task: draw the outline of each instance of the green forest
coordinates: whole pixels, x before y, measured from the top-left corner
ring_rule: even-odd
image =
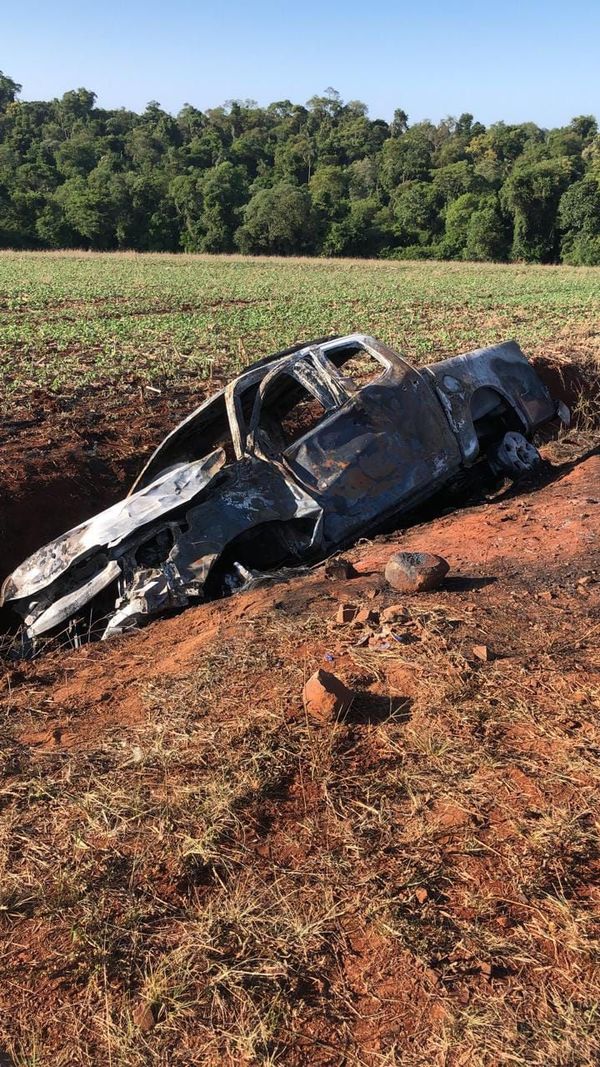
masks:
[[[50,101],[20,100],[21,85],[0,72],[0,246],[5,248],[170,251],[511,261],[600,265],[600,137],[594,116],[578,116],[565,127],[544,130],[533,123],[483,125],[467,113],[438,122],[409,122],[407,114],[398,107],[391,122],[370,118],[364,102],[343,100],[333,88],[301,105],[284,100],[260,108],[254,101],[232,101],[204,112],[187,103],[175,117],[152,101],[141,114],[125,109],[98,109],[94,92],[81,88]]]

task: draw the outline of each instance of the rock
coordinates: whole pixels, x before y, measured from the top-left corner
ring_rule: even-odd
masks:
[[[324,571],[325,577],[331,580],[349,579],[356,576],[356,572],[351,562],[343,557],[336,557],[328,560],[325,565]]]
[[[320,668],[309,678],[304,687],[303,693],[304,705],[308,715],[317,720],[322,722],[334,720],[350,707],[353,699],[353,694],[338,677]]]
[[[139,1002],[133,1010],[132,1014],[133,1022],[143,1033],[147,1033],[154,1027],[156,1022],[155,1015],[152,1006],[144,1002]]]
[[[415,896],[418,902],[424,904],[428,899],[428,890],[424,887],[418,887],[415,891]]]
[[[355,616],[355,623],[360,626],[369,625],[377,625],[379,621],[379,612],[368,608],[361,608]]]
[[[410,593],[433,590],[438,588],[449,570],[449,563],[442,557],[431,553],[421,552],[400,552],[393,555],[389,560],[385,569],[385,577],[388,583],[399,592]]]
[[[336,614],[336,623],[343,624],[353,622],[357,616],[358,610],[356,606],[348,603],[340,604],[340,605]]]
[[[378,634],[372,633],[367,640],[368,647],[379,651],[386,651],[392,648],[393,644],[393,639],[387,639],[384,634]]]
[[[381,613],[381,620],[385,623],[392,623],[405,622],[408,618],[408,614],[403,605],[395,604],[385,608]]]
[[[477,644],[472,646],[472,652],[474,657],[482,662],[489,662],[493,657],[490,649],[484,644]]]

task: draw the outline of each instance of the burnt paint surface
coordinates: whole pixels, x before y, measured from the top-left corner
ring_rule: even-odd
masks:
[[[540,425],[553,418],[556,408],[548,391],[515,342],[508,342],[501,345],[452,358],[425,368],[425,372],[433,380],[466,463],[473,462],[479,451],[479,443],[473,419],[473,401],[479,389],[487,388],[496,393],[517,416],[524,434],[530,434]]]
[[[416,372],[408,371],[365,386],[309,435],[285,451],[284,458],[288,469],[320,502],[324,512],[323,529],[325,543],[332,546],[347,539],[379,518],[400,507],[403,503],[420,497],[425,486],[432,492],[458,469],[462,458],[456,440],[427,381]]]

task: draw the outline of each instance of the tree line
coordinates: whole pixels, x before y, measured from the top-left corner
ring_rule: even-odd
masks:
[[[470,113],[436,123],[423,121],[410,124],[404,110],[397,109],[391,122],[369,118],[367,106],[358,100],[345,103],[333,88],[301,105],[284,100],[260,108],[255,102],[234,100],[203,112],[187,103],[175,117],[152,101],[141,114],[124,109],[98,109],[94,92],[79,88],[51,101],[23,101],[18,83],[0,71],[0,246],[27,249],[73,248],[343,256],[364,256],[600,264],[600,137],[594,116],[578,116],[566,126],[547,130],[532,123],[482,125]]]

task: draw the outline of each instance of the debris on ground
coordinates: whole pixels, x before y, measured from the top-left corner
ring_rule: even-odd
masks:
[[[381,618],[384,623],[394,623],[405,622],[409,617],[406,607],[404,605],[396,604],[392,604],[382,610],[381,614]]]
[[[341,624],[346,624],[352,622],[356,619],[359,610],[355,605],[346,603],[340,605],[337,611],[335,619],[336,623]]]

